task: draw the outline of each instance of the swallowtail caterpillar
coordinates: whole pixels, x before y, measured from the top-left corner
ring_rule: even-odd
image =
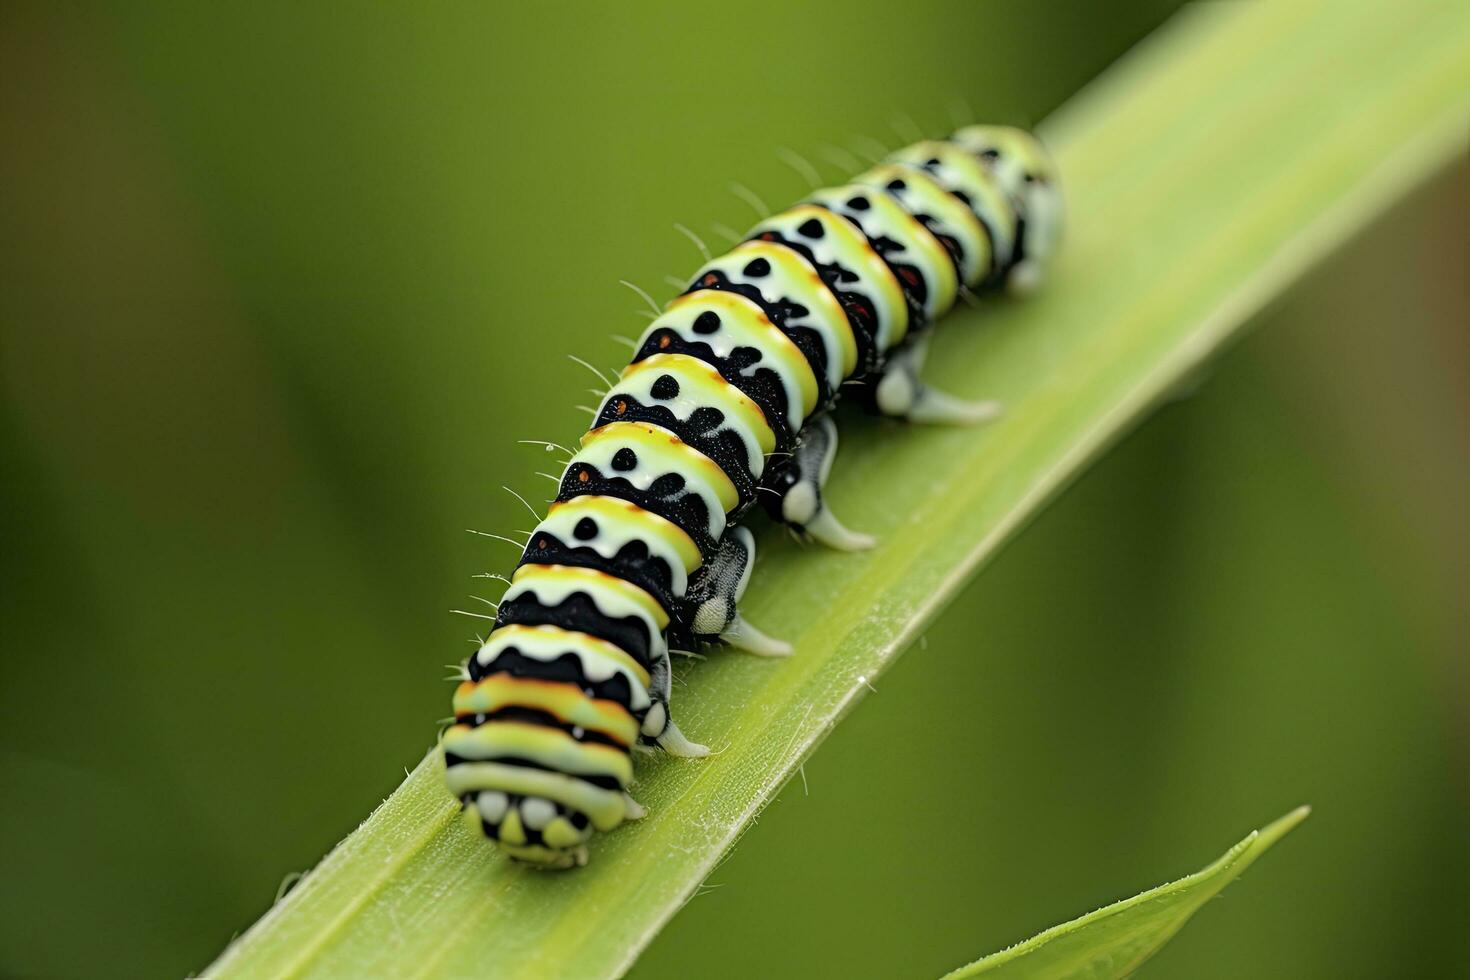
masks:
[[[591,835],[644,815],[627,791],[634,774],[632,748],[640,742],[679,756],[700,757],[709,751],[685,737],[670,716],[670,644],[713,640],[768,657],[791,651],[744,620],[737,609],[754,560],[754,538],[738,521],[758,500],[773,518],[828,546],[848,550],[869,547],[873,539],[845,528],[822,497],[838,441],[829,411],[841,393],[862,398],[882,414],[923,423],[970,423],[989,416],[994,406],[961,401],[919,380],[931,327],[965,291],[1034,289],[1060,236],[1061,202],[1054,165],[1033,135],[1015,128],[978,125],[904,148],[845,185],[816,191],[804,202],[760,222],[738,246],[706,263],[640,337],[631,363],[608,392],[562,477],[547,516],[533,529],[486,641],[469,660],[453,700],[454,720],[442,739],[449,791],[461,801],[466,821],[518,860],[551,869],[585,864]]]

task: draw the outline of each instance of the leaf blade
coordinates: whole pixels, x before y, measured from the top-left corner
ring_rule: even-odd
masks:
[[[1046,930],[1036,936],[946,974],[943,980],[965,980],[972,977],[1005,978],[1112,978],[1130,975],[1174,936],[1202,906],[1242,874],[1256,860],[1309,815],[1311,808],[1303,806],[1249,835],[1204,869]]]

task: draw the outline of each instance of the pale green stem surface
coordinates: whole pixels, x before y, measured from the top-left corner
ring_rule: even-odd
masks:
[[[1065,247],[1043,294],[1022,302],[989,301],[942,323],[927,376],[950,391],[1004,401],[1006,415],[983,429],[914,431],[841,412],[844,440],[829,497],[848,525],[880,535],[880,548],[857,556],[797,548],[776,533],[765,533],[745,609],[753,623],[797,645],[790,661],[765,661],[720,651],[681,672],[672,707],[684,731],[720,751],[703,762],[643,758],[636,793],[650,816],[595,841],[587,869],[550,875],[513,866],[461,827],[432,751],[387,802],[209,968],[210,976],[595,976],[621,973],[714,868],[733,842],[840,718],[1009,536],[1099,453],[1306,270],[1463,149],[1470,110],[1470,4],[1328,4],[1264,3],[1187,11],[1065,107],[1044,129],[1063,175],[1071,218]],[[978,635],[968,655],[983,664],[987,638]],[[874,786],[874,805],[899,805]],[[949,658],[934,669],[971,669]]]
[[[1222,891],[1267,850],[1308,816],[1311,809],[1305,806],[1252,833],[1203,870],[1113,904],[1052,928],[1019,944],[983,958],[944,976],[943,980],[963,980],[973,977],[1001,980],[1108,980],[1129,976],[1168,942],[1206,902]]]

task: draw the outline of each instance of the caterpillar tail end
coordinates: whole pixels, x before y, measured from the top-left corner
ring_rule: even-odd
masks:
[[[790,643],[772,637],[753,626],[736,612],[734,619],[720,635],[720,639],[732,647],[758,656],[778,658],[790,656],[794,650]]]
[[[564,870],[587,865],[589,855],[586,843],[592,832],[591,817],[545,797],[510,793],[495,789],[479,789],[467,793],[463,799],[462,819],[467,828],[496,842],[504,853],[516,862],[544,870]],[[619,818],[613,817],[611,823],[604,821],[602,828],[614,827]],[[466,779],[475,779],[473,772]]]

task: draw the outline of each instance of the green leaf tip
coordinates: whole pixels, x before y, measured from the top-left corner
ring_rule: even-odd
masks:
[[[1277,841],[1299,825],[1311,814],[1313,808],[1308,804],[1303,804],[1277,820],[1256,832],[1257,841],[1260,845],[1259,851],[1267,849]]]
[[[1168,942],[1207,901],[1215,896],[1310,814],[1311,808],[1304,804],[1259,830],[1253,831],[1202,870],[1051,928],[1030,939],[976,961],[946,975],[942,980],[963,980],[967,978],[1078,978],[1093,980],[1128,976]]]

